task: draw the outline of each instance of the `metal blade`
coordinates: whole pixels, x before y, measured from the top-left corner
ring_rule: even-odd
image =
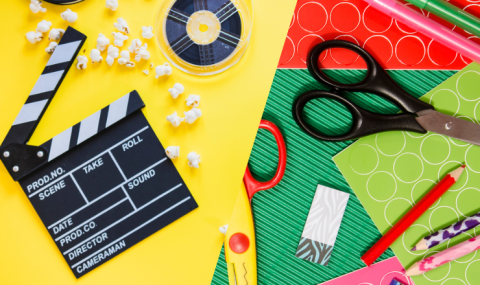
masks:
[[[416,118],[417,121],[425,130],[448,136],[471,144],[480,145],[480,125],[467,121],[460,119],[432,110],[427,110],[416,113],[419,117]]]

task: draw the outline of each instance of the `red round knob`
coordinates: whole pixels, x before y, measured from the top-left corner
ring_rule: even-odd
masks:
[[[235,233],[230,237],[229,242],[229,246],[232,251],[239,254],[243,253],[248,250],[249,246],[249,240],[247,236],[245,234],[241,233]]]

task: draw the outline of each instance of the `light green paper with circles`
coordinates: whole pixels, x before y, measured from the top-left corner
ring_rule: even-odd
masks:
[[[480,147],[458,141],[447,137],[432,133],[424,135],[397,131],[368,136],[359,140],[334,157],[334,161],[380,231],[384,234],[391,228],[391,224],[397,221],[426,193],[446,174],[466,162],[468,167],[459,181],[438,201],[403,235],[391,247],[405,268],[422,259],[463,241],[480,233],[480,228],[467,232],[449,242],[425,251],[410,252],[410,249],[424,236],[480,211]],[[473,63],[468,66],[423,96],[421,100],[431,103],[438,111],[480,124],[480,65]],[[476,252],[424,274],[413,278],[416,285],[451,284],[480,284],[480,253]]]

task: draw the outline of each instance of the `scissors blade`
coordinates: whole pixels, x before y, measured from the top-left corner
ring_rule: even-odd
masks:
[[[432,110],[426,110],[417,113],[418,117],[416,119],[417,121],[425,130],[448,136],[471,144],[480,145],[480,125],[467,121],[460,119]]]

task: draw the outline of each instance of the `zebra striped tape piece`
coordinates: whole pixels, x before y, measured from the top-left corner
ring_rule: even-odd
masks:
[[[135,90],[115,101],[106,107],[96,112],[75,125],[67,129],[42,145],[40,145],[49,151],[48,162],[52,161],[52,160],[88,139],[134,112],[144,107],[144,104],[137,91]]]
[[[55,50],[48,61],[46,66],[29,95],[2,144],[4,146],[12,143],[25,144],[32,134],[35,129],[53,97],[58,89],[86,39],[85,35],[70,27],[68,27],[66,31]]]
[[[333,248],[349,198],[349,194],[322,185],[318,185],[305,225],[297,251],[295,255],[296,257],[323,265],[328,265]]]

